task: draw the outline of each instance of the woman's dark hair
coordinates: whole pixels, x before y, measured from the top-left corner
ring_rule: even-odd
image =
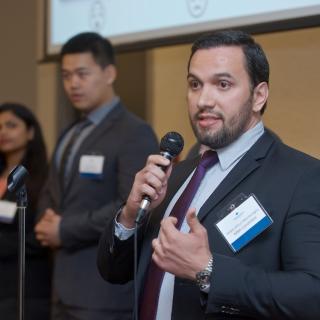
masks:
[[[47,175],[48,166],[46,149],[41,129],[39,124],[33,113],[24,105],[17,103],[4,103],[0,105],[0,114],[4,112],[11,112],[25,123],[28,129],[33,129],[34,133],[33,139],[28,142],[25,155],[21,163],[29,172],[29,176],[26,182],[28,193],[29,202],[32,206],[36,206],[37,199],[41,188],[43,185]],[[0,174],[2,173],[6,166],[4,154],[0,152]]]
[[[261,46],[248,34],[242,31],[230,30],[220,31],[203,35],[194,42],[192,46],[188,64],[188,70],[189,72],[190,63],[193,56],[198,50],[229,46],[236,46],[242,48],[245,59],[245,67],[248,73],[250,79],[252,90],[260,83],[263,82],[269,83],[269,64],[266,56]],[[266,102],[261,111],[262,115],[266,107]]]

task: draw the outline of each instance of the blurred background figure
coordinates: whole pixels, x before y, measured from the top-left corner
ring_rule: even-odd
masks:
[[[0,233],[0,318],[6,320],[17,319],[18,271],[18,222],[15,205],[16,195],[7,192],[7,176],[16,165],[22,165],[30,172],[26,182],[28,197],[28,205],[26,213],[26,250],[25,319],[30,320],[44,320],[49,319],[51,270],[49,252],[38,243],[33,232],[38,196],[47,174],[47,161],[46,150],[41,130],[38,122],[30,110],[25,106],[15,103],[5,103],[0,105]]]
[[[60,55],[60,65],[64,90],[74,109],[81,114],[79,120],[66,129],[58,141],[51,162],[48,179],[42,192],[38,207],[39,213],[39,220],[35,228],[38,239],[44,247],[50,247],[54,252],[53,285],[53,305],[52,312],[54,320],[132,320],[133,290],[131,283],[123,285],[114,285],[104,282],[97,270],[96,260],[99,238],[106,225],[114,219],[114,214],[127,197],[137,171],[143,167],[149,154],[159,151],[157,139],[150,125],[130,112],[116,93],[114,86],[117,76],[114,51],[111,43],[100,35],[92,32],[85,32],[74,36],[63,45]]]

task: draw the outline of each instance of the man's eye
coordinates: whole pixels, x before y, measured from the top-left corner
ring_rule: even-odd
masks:
[[[199,86],[199,82],[195,80],[193,80],[189,82],[190,87],[193,89],[197,89]]]
[[[64,80],[68,80],[70,78],[70,74],[66,73],[62,73],[62,79]]]
[[[219,84],[222,89],[226,89],[230,87],[230,83],[228,81],[222,80]]]
[[[81,78],[83,78],[89,75],[89,72],[87,71],[80,71],[79,73],[78,71],[78,76]]]

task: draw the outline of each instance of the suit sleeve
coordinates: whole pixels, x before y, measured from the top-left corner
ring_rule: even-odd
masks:
[[[228,257],[214,253],[214,268],[211,287],[206,306],[206,313],[223,313],[240,314],[260,319],[320,319],[320,193],[320,178],[319,169],[313,169],[301,178],[295,190],[283,229],[280,254],[281,269],[277,271],[267,271],[262,268],[245,265],[235,257]]]
[[[73,214],[66,214],[62,213],[63,218],[60,227],[60,235],[63,247],[72,250],[77,250],[90,245],[96,245],[106,225],[112,221],[115,213],[122,203],[126,201],[128,195],[131,189],[135,174],[144,166],[147,158],[150,154],[158,152],[158,145],[157,140],[151,128],[147,124],[138,125],[134,132],[128,132],[126,140],[120,141],[121,145],[120,151],[117,157],[117,174],[116,191],[117,195],[114,200],[107,203],[99,209],[85,212],[81,212],[81,215]]]
[[[114,234],[114,219],[108,223],[108,224],[100,239],[98,252],[97,259],[97,263],[99,271],[102,277],[107,281],[111,283],[119,284],[123,284],[133,279],[134,259],[134,240],[133,236],[124,241],[119,240]]]

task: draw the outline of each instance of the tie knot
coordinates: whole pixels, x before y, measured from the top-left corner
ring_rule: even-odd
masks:
[[[210,150],[208,150],[204,152],[200,160],[199,165],[205,168],[205,169],[209,169],[210,168],[218,162],[218,156],[216,152],[217,151]]]
[[[83,118],[82,117],[76,125],[75,131],[78,133],[82,132],[81,131],[92,123],[90,119],[86,117]]]

